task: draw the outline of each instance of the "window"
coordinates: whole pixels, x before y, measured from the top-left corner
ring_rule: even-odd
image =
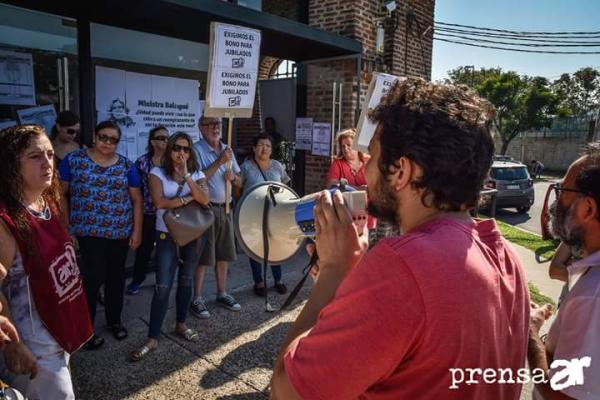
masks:
[[[505,180],[509,181],[518,180],[528,179],[529,178],[527,170],[525,167],[512,167],[510,168],[492,168],[492,177],[498,180]]]
[[[37,123],[43,125],[48,132],[53,128],[56,113],[68,109],[79,114],[77,41],[76,20],[8,5],[0,4],[0,129],[19,123]]]
[[[281,60],[273,66],[269,75],[269,78],[271,79],[296,78],[296,62],[289,60]]]

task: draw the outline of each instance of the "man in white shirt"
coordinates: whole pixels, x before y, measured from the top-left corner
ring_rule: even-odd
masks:
[[[202,169],[208,180],[210,202],[215,214],[215,222],[206,233],[206,241],[199,260],[199,264],[196,270],[194,297],[191,308],[192,313],[199,318],[209,318],[210,314],[201,295],[204,279],[204,274],[207,266],[215,266],[217,286],[217,295],[216,300],[218,304],[232,311],[241,311],[241,306],[226,290],[228,263],[235,261],[236,255],[232,215],[233,211],[230,207],[230,213],[226,214],[226,203],[232,204],[231,192],[226,199],[226,181],[231,182],[232,186],[241,188],[242,182],[239,176],[240,168],[231,149],[221,142],[221,120],[217,118],[210,118],[202,116],[199,121],[199,126],[201,133],[201,138],[194,146]]]
[[[540,339],[539,330],[551,313],[549,305],[538,307],[534,305],[531,311],[530,332],[528,358],[533,377],[537,376],[536,371],[543,370],[546,378],[544,383],[537,384],[534,398],[550,400],[557,399],[600,399],[600,303],[600,143],[589,145],[582,156],[571,165],[562,182],[553,186],[556,200],[550,209],[553,235],[571,248],[579,259],[567,266],[569,292],[562,301],[558,314],[550,329],[545,343]]]

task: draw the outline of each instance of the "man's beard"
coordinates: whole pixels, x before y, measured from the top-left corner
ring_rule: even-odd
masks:
[[[574,218],[576,202],[573,202],[568,209],[562,205],[558,201],[554,201],[549,208],[549,213],[551,221],[551,232],[553,236],[571,247],[572,254],[576,255],[582,252],[584,244],[584,233],[583,228],[575,223]]]
[[[374,188],[369,187],[368,192],[368,205],[367,210],[369,214],[375,217],[391,224],[400,224],[400,217],[398,214],[398,209],[399,203],[395,196],[394,191],[390,188],[389,184],[381,174]]]

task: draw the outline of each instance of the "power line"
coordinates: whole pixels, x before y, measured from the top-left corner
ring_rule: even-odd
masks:
[[[543,43],[545,44],[537,43],[531,43],[509,42],[489,40],[480,38],[471,38],[466,36],[460,35],[456,35],[447,33],[439,32],[434,33],[439,36],[457,38],[465,40],[475,41],[495,44],[515,46],[534,47],[600,47],[600,42],[593,43],[577,44],[557,44]]]
[[[553,43],[600,43],[600,42],[577,41],[569,40],[559,40],[562,39],[599,39],[600,35],[590,36],[586,36],[560,37],[560,39],[544,36],[530,36],[514,35],[485,32],[480,32],[468,30],[439,27],[434,27],[434,31],[443,32],[463,34],[465,35],[503,39],[511,39],[534,42]]]
[[[478,30],[508,33],[518,35],[599,35],[600,31],[578,31],[556,32],[550,32],[528,31],[517,31],[501,29],[482,27],[467,25],[447,23],[439,21],[435,21],[436,24],[446,26],[466,28]]]
[[[600,51],[596,52],[570,51],[561,51],[539,50],[521,49],[496,46],[481,45],[468,42],[446,39],[434,36],[433,39],[439,41],[475,47],[494,49],[509,51],[523,52],[527,53],[550,54],[574,54],[583,55],[587,54],[589,55],[600,54]]]

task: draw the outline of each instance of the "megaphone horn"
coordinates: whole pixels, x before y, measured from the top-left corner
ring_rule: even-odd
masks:
[[[238,202],[234,216],[234,226],[236,236],[241,247],[247,255],[257,261],[262,262],[264,257],[263,226],[265,209],[267,209],[266,221],[268,242],[268,257],[267,262],[273,264],[280,264],[290,259],[303,248],[305,237],[315,236],[314,211],[316,193],[300,198],[293,189],[279,182],[261,182],[245,192]],[[349,191],[343,193],[345,203],[351,212],[355,223],[360,231],[367,222],[366,203],[366,191]],[[265,208],[265,198],[274,203]]]

